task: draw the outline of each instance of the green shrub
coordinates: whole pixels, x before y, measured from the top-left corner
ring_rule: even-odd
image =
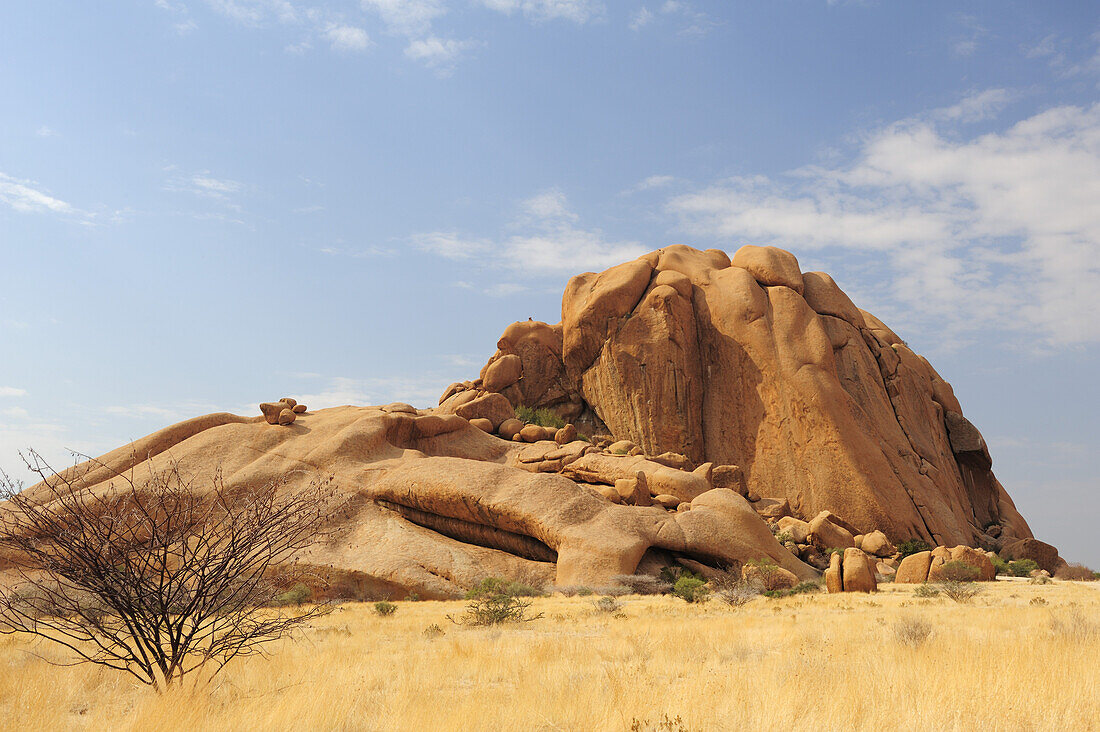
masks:
[[[991,561],[995,569],[996,576],[1008,576],[1012,574],[1009,566],[1009,563],[994,553]]]
[[[677,580],[673,586],[672,593],[689,603],[701,603],[707,600],[709,593],[704,580],[688,572],[683,575]]]
[[[810,581],[805,581],[791,588],[771,590],[761,593],[765,596],[772,599],[792,596],[802,594],[819,592],[823,589],[821,585],[816,582]]]
[[[456,624],[472,626],[489,626],[506,623],[531,621],[543,617],[542,613],[530,617],[527,612],[531,605],[531,601],[519,597],[503,594],[491,594],[471,599],[464,614],[456,618],[447,614],[447,618]]]
[[[940,570],[940,575],[943,580],[951,582],[970,582],[976,580],[980,574],[980,570],[972,565],[960,560],[954,560],[945,563]]]
[[[545,427],[560,428],[565,426],[564,420],[548,408],[532,408],[524,406],[520,406],[515,409],[515,417],[528,424],[533,424]]]
[[[538,589],[522,583],[497,577],[487,577],[465,593],[465,599],[469,600],[494,595],[505,595],[515,597],[531,597],[542,596],[544,593]]]
[[[784,544],[793,542],[793,537],[791,533],[786,531],[784,531],[775,535],[776,540],[781,544]]]
[[[975,583],[964,581],[947,580],[939,584],[940,591],[947,597],[957,603],[967,603],[980,592],[980,588]]]
[[[386,601],[379,601],[374,604],[374,610],[376,614],[383,617],[387,617],[394,614],[398,608],[396,604]]]
[[[312,591],[309,586],[303,583],[299,583],[294,585],[291,589],[277,596],[275,600],[275,605],[279,606],[300,605],[307,603],[312,599]]]
[[[900,558],[903,559],[907,556],[925,551],[930,551],[934,548],[926,542],[920,539],[909,539],[898,544],[898,550],[900,553]]]
[[[1031,572],[1038,570],[1039,566],[1034,560],[1028,559],[1017,560],[1009,561],[1007,566],[1010,574],[1016,577],[1026,577],[1030,576]]]
[[[915,596],[922,598],[932,598],[936,597],[940,594],[940,590],[935,586],[925,583],[920,584],[915,591]]]

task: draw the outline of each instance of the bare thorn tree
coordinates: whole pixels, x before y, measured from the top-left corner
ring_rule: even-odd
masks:
[[[56,473],[32,450],[25,461],[43,482],[31,491],[20,491],[21,485],[1,473],[5,501],[0,506],[0,633],[26,633],[58,643],[76,653],[75,663],[89,662],[128,673],[159,691],[201,668],[212,678],[232,659],[262,652],[262,646],[331,609],[326,605],[272,608],[277,597],[306,577],[292,557],[319,539],[318,527],[334,508],[336,493],[331,478],[313,481],[306,489],[289,489],[285,479],[260,487],[228,488],[218,473],[208,485],[198,485],[174,463],[138,482],[132,474],[115,474],[109,484],[90,488],[81,483],[79,469]]]

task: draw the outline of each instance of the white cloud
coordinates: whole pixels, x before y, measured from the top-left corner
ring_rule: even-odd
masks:
[[[1015,98],[1012,92],[1002,88],[994,88],[972,94],[964,98],[954,105],[932,111],[932,118],[947,121],[972,122],[980,121],[994,117],[1009,103]]]
[[[669,175],[651,175],[622,192],[622,195],[628,195],[634,193],[652,190],[666,187],[677,181],[676,177]]]
[[[568,209],[568,204],[565,196],[559,189],[551,189],[526,199],[520,204],[526,221],[536,220],[558,219],[572,221],[577,219],[576,215]]]
[[[471,238],[466,238],[454,232],[445,232],[438,231],[414,235],[412,239],[413,244],[422,250],[453,260],[471,259],[486,254],[492,250],[492,245],[488,242]]]
[[[654,15],[648,8],[643,6],[631,15],[628,27],[632,30],[637,31],[652,22]]]
[[[408,35],[424,34],[430,29],[432,21],[447,12],[445,4],[439,0],[361,0],[364,9],[373,11],[379,15],[387,26],[393,31]]]
[[[1,413],[8,417],[19,419],[24,419],[30,416],[27,410],[21,407],[11,407],[0,410]]]
[[[528,17],[537,20],[547,20],[562,19],[582,24],[603,15],[603,4],[593,0],[480,0],[482,5],[490,9],[508,14],[519,12]]]
[[[462,371],[469,367],[450,364],[451,373],[429,373],[398,377],[367,378],[363,379],[347,377],[309,377],[313,379],[322,378],[327,382],[313,393],[301,393],[294,397],[311,411],[345,405],[365,406],[386,404],[396,401],[406,402],[417,406],[436,406],[439,397],[448,384],[460,379]],[[255,404],[250,408],[256,412]]]
[[[0,397],[16,397],[25,396],[27,393],[25,389],[8,386],[0,386]]]
[[[259,24],[271,18],[275,19],[282,23],[295,23],[301,19],[301,15],[293,3],[288,0],[207,0],[207,4],[217,12],[238,22],[252,25]]]
[[[368,34],[362,29],[354,26],[344,25],[332,25],[325,31],[325,35],[334,50],[348,52],[364,51],[371,44]]]
[[[218,179],[211,177],[207,174],[196,174],[191,177],[191,182],[197,189],[214,194],[222,194],[235,193],[239,191],[241,187],[239,183],[235,181],[224,179]]]
[[[406,57],[421,62],[430,67],[444,71],[452,69],[455,62],[462,53],[478,45],[475,41],[462,41],[431,36],[427,38],[412,40],[404,51]]]
[[[832,168],[809,167],[776,180],[763,177],[737,178],[670,200],[669,207],[686,231],[738,243],[774,243],[797,251],[858,252],[888,265],[880,271],[882,296],[895,308],[899,318],[956,336],[991,327],[1024,334],[1049,346],[1100,342],[1100,192],[1100,104],[1087,108],[1068,106],[1049,109],[999,132],[963,139],[942,123],[908,120],[893,124],[867,137],[850,165]]]
[[[43,137],[52,137],[59,136],[57,132],[51,128],[45,125],[41,125],[35,132],[36,136]]]
[[[244,189],[243,185],[237,181],[225,178],[216,177],[208,171],[202,171],[188,175],[174,172],[176,166],[168,166],[165,170],[173,173],[164,184],[165,190],[176,192],[186,192],[200,197],[214,199],[222,202],[236,211],[241,207],[233,202],[233,197]]]
[[[641,244],[631,241],[608,241],[599,230],[578,228],[575,224],[578,217],[569,208],[565,197],[559,190],[551,189],[527,199],[520,204],[520,215],[513,227],[521,227],[530,231],[493,241],[465,237],[453,232],[434,232],[413,236],[412,242],[422,249],[449,259],[460,260],[480,259],[492,266],[518,271],[532,276],[571,274],[585,270],[601,270],[639,256],[647,251]],[[504,289],[497,289],[495,295],[514,294]]]
[[[521,293],[528,289],[524,286],[516,283],[506,282],[494,284],[486,288],[485,293],[492,297],[505,297]]]
[[[69,203],[53,197],[35,187],[37,183],[27,180],[22,180],[0,173],[0,202],[5,203],[16,211],[28,213],[49,212],[65,214],[77,213]]]

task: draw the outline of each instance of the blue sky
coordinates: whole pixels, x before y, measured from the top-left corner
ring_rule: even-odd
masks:
[[[990,441],[995,470],[1040,537],[1059,545],[1069,559],[1100,565],[1092,528],[1099,515],[1100,331],[1100,14],[1087,2],[752,2],[545,0],[121,0],[105,3],[35,1],[0,6],[0,468],[24,477],[16,451],[31,445],[63,464],[66,447],[96,455],[187,416],[220,410],[253,413],[257,402],[292,394],[313,407],[404,400],[431,405],[449,382],[474,376],[508,322],[529,317],[557,322],[565,280],[673,242],[734,250],[743,243],[776,244],[795,251],[804,269],[829,270],[857,303],[882,317],[953,384],[966,412]]]

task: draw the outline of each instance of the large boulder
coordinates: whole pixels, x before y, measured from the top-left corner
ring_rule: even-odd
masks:
[[[843,591],[848,592],[875,592],[877,588],[874,563],[862,550],[851,547],[844,550],[842,561],[842,575]]]
[[[855,546],[854,537],[850,531],[834,523],[827,512],[822,512],[809,522],[810,539],[815,545],[822,549],[836,548],[843,549]]]
[[[893,581],[897,584],[921,584],[927,581],[932,558],[932,551],[924,551],[904,557],[898,567]]]
[[[885,557],[893,555],[897,550],[889,541],[883,532],[876,530],[863,536],[859,547],[865,552],[870,555],[878,557]]]
[[[1030,529],[993,473],[984,440],[964,416],[950,385],[879,318],[856,307],[832,278],[823,273],[801,273],[794,255],[772,247],[744,246],[732,257],[677,244],[601,272],[577,275],[565,289],[560,325],[524,321],[508,327],[493,358],[514,354],[522,360],[522,378],[503,392],[516,404],[553,408],[590,434],[606,434],[636,444],[646,455],[683,454],[692,464],[739,465],[745,480],[744,494],[788,501],[794,515],[806,518],[827,510],[844,517],[860,535],[878,529],[889,537],[921,539],[935,545],[977,545],[981,527],[998,526],[1011,541],[1031,537]],[[715,467],[713,485],[733,488],[738,482]]]
[[[1036,562],[1041,569],[1046,571],[1053,575],[1067,563],[1060,557],[1057,549],[1050,544],[1031,538],[1026,538],[1006,544],[999,553],[1002,558],[1007,561],[1029,559]]]

